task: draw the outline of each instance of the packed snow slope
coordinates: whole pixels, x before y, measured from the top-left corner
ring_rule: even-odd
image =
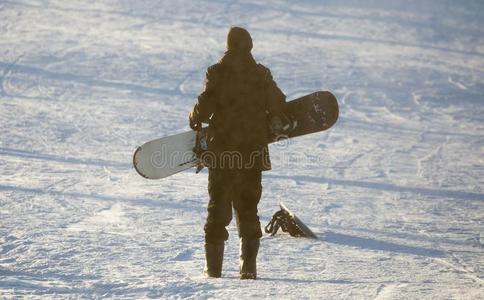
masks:
[[[128,1],[0,0],[0,298],[31,296],[35,298],[149,298],[394,299],[484,299],[484,5],[482,1],[419,0],[245,1]],[[187,115],[203,85],[205,70],[223,55],[226,33],[231,25],[244,26],[253,34],[255,59],[271,68],[274,78],[290,99],[319,90],[330,90],[339,98],[341,118],[333,129],[271,146],[273,170],[264,174],[260,216],[264,226],[283,200],[318,235],[319,240],[297,239],[284,234],[263,238],[259,261],[259,281],[238,280],[238,242],[235,224],[230,225],[222,279],[205,279],[203,275],[203,230],[207,199],[207,173],[187,171],[156,182],[142,179],[131,166],[132,153],[142,142],[188,130]]]

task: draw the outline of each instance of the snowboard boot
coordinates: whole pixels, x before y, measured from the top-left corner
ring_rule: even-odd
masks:
[[[248,239],[240,238],[240,279],[256,279],[257,275],[256,266],[256,260],[259,248],[260,243],[260,239]]]
[[[205,243],[205,247],[206,265],[204,271],[205,275],[209,277],[220,278],[221,276],[223,259],[224,249],[224,242],[219,243]]]

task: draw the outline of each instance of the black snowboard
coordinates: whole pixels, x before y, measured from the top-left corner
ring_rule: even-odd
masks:
[[[285,105],[284,112],[290,121],[289,128],[282,134],[274,137],[273,142],[283,138],[290,138],[300,136],[325,130],[333,126],[337,121],[339,114],[339,109],[337,101],[334,95],[327,91],[320,91],[296,99],[288,102]]]

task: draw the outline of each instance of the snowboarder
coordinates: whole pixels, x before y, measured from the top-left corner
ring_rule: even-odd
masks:
[[[205,90],[198,96],[198,100],[189,116],[190,127],[198,132],[204,123],[209,123],[208,142],[208,150],[203,161],[209,170],[208,187],[209,198],[207,219],[204,228],[206,261],[205,274],[210,277],[221,277],[224,248],[224,243],[228,238],[227,228],[232,218],[232,206],[235,211],[240,244],[240,279],[256,279],[256,259],[262,234],[257,209],[262,190],[261,179],[261,172],[271,169],[267,144],[270,136],[269,124],[280,123],[284,118],[282,111],[286,98],[273,80],[270,71],[261,64],[256,63],[251,53],[252,39],[248,31],[239,27],[233,27],[228,31],[226,52],[219,62],[209,67],[206,74]]]

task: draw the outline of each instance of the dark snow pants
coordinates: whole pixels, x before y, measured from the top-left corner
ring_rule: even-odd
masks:
[[[262,236],[257,207],[261,197],[262,188],[261,181],[261,171],[257,170],[212,169],[209,169],[209,175],[208,190],[210,198],[208,206],[208,214],[206,223],[204,228],[205,232],[205,241],[211,243],[216,243],[224,241],[228,239],[228,233],[226,228],[230,223],[232,219],[232,206],[235,211],[238,231],[240,238],[257,239]]]

